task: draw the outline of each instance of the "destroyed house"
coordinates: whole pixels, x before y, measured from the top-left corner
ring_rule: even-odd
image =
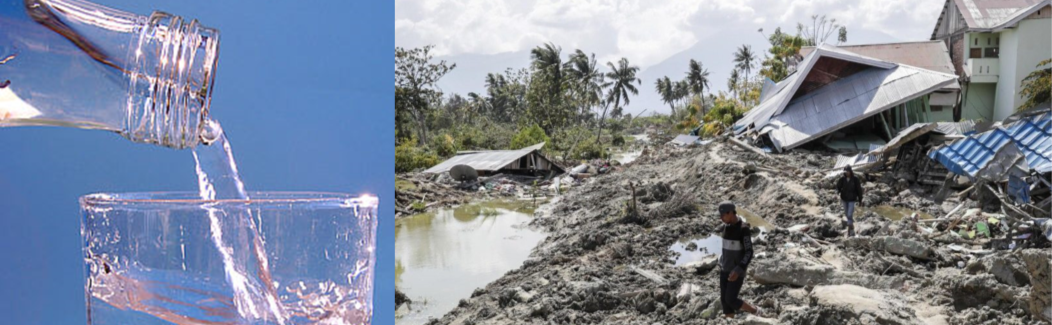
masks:
[[[945,43],[937,40],[929,41],[849,45],[838,46],[839,49],[876,59],[949,74],[955,74],[955,70]],[[928,104],[930,108],[930,119],[926,119],[925,122],[954,122],[954,108],[957,103],[961,87],[956,82],[948,85],[928,95]],[[815,49],[812,45],[800,48],[800,55],[805,56],[809,54]],[[926,113],[923,118],[929,117]]]
[[[735,134],[782,152],[814,142],[825,143],[839,139],[861,139],[880,146],[893,138],[895,134],[915,123],[932,120],[929,95],[938,90],[950,88],[956,81],[956,75],[878,59],[824,44],[814,48],[799,64],[797,70],[784,80],[770,87],[761,97],[761,102],[734,124]],[[855,149],[868,150],[870,144],[859,144]]]
[[[564,174],[564,169],[541,154],[540,149],[544,146],[543,142],[526,148],[515,150],[469,151],[461,151],[449,159],[424,171],[426,173],[446,173],[455,166],[462,165],[470,166],[477,171],[479,175],[484,176],[499,174],[534,175]]]

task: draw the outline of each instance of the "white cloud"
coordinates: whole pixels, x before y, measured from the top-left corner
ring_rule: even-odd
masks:
[[[722,90],[731,69],[731,53],[742,44],[751,45],[761,58],[767,49],[766,41],[757,32],[761,27],[768,36],[777,26],[787,32],[794,33],[798,22],[810,22],[812,15],[824,15],[847,27],[849,44],[927,40],[946,0],[661,0],[570,0],[396,0],[395,21],[396,46],[419,47],[433,43],[435,56],[458,61],[458,69],[441,82],[442,88],[454,92],[480,91],[485,73],[525,67],[529,50],[549,41],[561,47],[565,56],[577,49],[594,54],[601,65],[625,57],[634,65],[640,66],[648,89],[652,79],[664,75],[681,76],[687,59],[699,59],[710,72],[715,91]],[[631,104],[630,111],[665,107],[656,96],[645,90]],[[498,60],[480,60],[481,56],[502,58]],[[512,52],[515,62],[507,61]]]
[[[595,53],[603,62],[625,57],[645,68],[691,46],[715,32],[743,33],[743,37],[753,37],[756,30],[766,24],[779,25],[791,31],[797,22],[808,21],[811,14],[826,14],[849,27],[849,32],[862,28],[877,31],[904,39],[918,39],[917,31],[932,27],[944,1],[940,0],[866,0],[724,1],[714,0],[692,1],[650,1],[634,0],[600,1],[515,0],[503,1],[481,0],[397,0],[395,18],[396,45],[408,47],[416,47],[434,43],[436,55],[479,54],[493,54],[528,50],[546,42],[553,42],[568,52],[578,48]],[[738,30],[723,28],[749,25]]]

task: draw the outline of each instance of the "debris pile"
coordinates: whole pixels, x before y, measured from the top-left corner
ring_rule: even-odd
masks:
[[[1046,244],[1030,238],[1043,237],[1043,228],[1028,216],[987,209],[968,194],[959,197],[955,191],[936,201],[936,191],[917,183],[873,176],[864,179],[865,198],[854,219],[858,237],[847,238],[843,227],[841,203],[825,176],[834,164],[834,155],[798,150],[779,155],[766,155],[723,140],[686,148],[656,147],[621,171],[587,179],[540,209],[531,224],[550,233],[523,265],[462,300],[458,307],[430,324],[609,323],[623,324],[736,323],[759,324],[1027,324],[1048,322],[1052,317],[1050,298],[1052,252]],[[714,211],[718,201],[734,200],[740,214],[754,226],[754,257],[741,297],[766,311],[761,317],[750,315],[733,320],[722,319],[717,278],[719,271],[711,257],[677,265],[678,253],[669,249],[675,244],[717,233],[721,224]],[[1032,224],[1023,238],[1018,228]]]

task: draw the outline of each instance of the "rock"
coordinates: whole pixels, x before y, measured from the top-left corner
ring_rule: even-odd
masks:
[[[904,297],[891,291],[881,291],[869,289],[853,285],[830,285],[814,287],[810,295],[813,306],[836,309],[842,313],[846,313],[845,318],[859,320],[866,324],[865,320],[873,320],[869,323],[886,325],[901,324],[919,324],[920,322],[914,311],[907,303]]]
[[[648,201],[655,201],[662,202],[666,201],[673,196],[674,192],[669,185],[663,182],[658,182],[650,187],[648,191],[648,196],[651,200],[644,201],[645,204]]]
[[[683,282],[675,295],[675,299],[680,303],[689,302],[694,295],[702,290],[701,286],[694,284],[685,282],[684,284]]]
[[[706,274],[713,269],[718,265],[719,257],[715,255],[710,255],[698,261],[691,262],[683,265],[681,267],[694,270],[695,274]]]
[[[747,315],[745,319],[742,321],[741,325],[774,325],[778,324],[778,319],[766,318],[753,315]]]
[[[718,301],[713,301],[708,304],[708,308],[701,312],[700,317],[703,319],[713,319],[722,314],[722,304]]]
[[[1030,284],[1030,277],[1026,271],[1025,264],[1017,257],[1013,255],[1001,254],[985,256],[967,266],[966,272],[970,274],[975,274],[988,273],[993,274],[998,281],[1005,284],[1013,286],[1025,286]]]
[[[685,250],[690,251],[692,252],[697,250],[698,246],[695,242],[690,242],[685,246]]]
[[[902,275],[890,276],[881,276],[850,271],[838,271],[832,265],[818,264],[800,259],[792,258],[776,253],[770,259],[755,260],[748,270],[749,274],[759,284],[787,284],[799,287],[824,285],[833,283],[844,284],[852,284],[868,288],[881,289],[900,288],[905,280]]]
[[[1052,254],[1046,249],[1027,249],[1022,252],[1021,256],[1026,265],[1028,274],[1030,277],[1031,288],[1029,294],[1028,311],[1033,317],[1041,319],[1047,322],[1052,321]]]
[[[528,302],[532,300],[534,296],[534,294],[528,292],[522,288],[521,287],[517,287],[516,289],[515,287],[515,297],[517,301],[521,303]]]
[[[925,260],[930,260],[934,259],[936,255],[934,250],[926,243],[914,240],[903,238],[887,236],[882,236],[878,237],[858,237],[848,238],[844,240],[844,245],[848,247],[863,248],[880,251],[885,251],[894,254],[903,255]]]

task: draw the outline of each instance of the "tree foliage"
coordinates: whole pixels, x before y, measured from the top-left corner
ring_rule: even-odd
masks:
[[[422,48],[406,49],[399,47],[395,47],[395,72],[396,102],[396,133],[403,137],[408,136],[409,121],[413,123],[412,127],[419,139],[426,141],[428,129],[427,120],[436,101],[441,100],[441,94],[436,87],[436,83],[447,73],[455,68],[456,64],[447,64],[444,60],[437,62],[432,62],[432,56],[430,52],[433,46],[429,45]]]
[[[605,100],[608,106],[612,101],[614,107],[611,115],[616,119],[621,117],[622,113],[622,104],[630,104],[630,95],[638,95],[638,90],[634,85],[641,84],[641,80],[635,76],[639,72],[639,67],[630,65],[627,58],[621,58],[616,66],[612,63],[608,61],[607,65],[611,71],[606,73],[606,77],[607,81],[602,86],[608,89]],[[603,114],[600,118],[600,122],[596,137],[598,142],[601,134],[606,115],[606,109],[604,108]]]
[[[551,141],[545,131],[537,125],[532,125],[532,126],[521,129],[512,140],[510,145],[510,149],[522,149],[542,142],[546,143],[550,143]]]
[[[1022,87],[1020,91],[1020,95],[1027,100],[1016,110],[1025,110],[1035,107],[1040,104],[1046,103],[1052,100],[1052,59],[1048,59],[1038,63],[1036,66],[1038,69],[1030,73],[1022,81]],[[1042,66],[1050,66],[1043,69]]]

